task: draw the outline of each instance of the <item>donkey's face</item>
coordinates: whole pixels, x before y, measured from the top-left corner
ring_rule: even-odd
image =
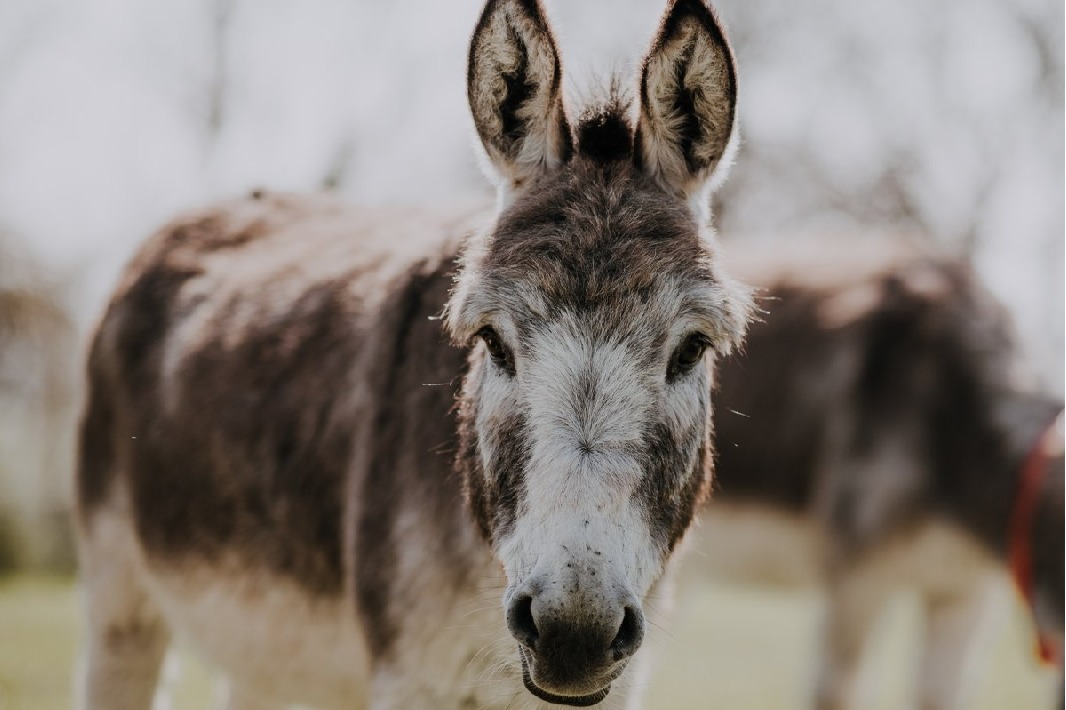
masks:
[[[492,230],[469,243],[448,312],[448,326],[457,341],[475,343],[461,398],[462,468],[472,511],[506,571],[509,583],[504,602],[508,627],[517,640],[527,689],[544,700],[578,706],[602,700],[643,637],[642,602],[663,570],[709,482],[711,353],[729,350],[741,338],[748,311],[748,294],[717,274],[709,232],[702,231],[702,200],[732,138],[736,93],[731,52],[711,11],[698,0],[673,2],[642,71],[640,116],[634,130],[618,100],[589,113],[572,133],[560,96],[561,73],[556,49],[542,11],[533,0],[491,0],[472,39],[468,89],[476,126],[502,187],[501,211]]]

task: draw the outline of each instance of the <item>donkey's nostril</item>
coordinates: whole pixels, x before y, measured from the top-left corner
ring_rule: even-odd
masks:
[[[523,645],[531,649],[535,648],[538,637],[538,632],[532,610],[532,597],[526,593],[515,598],[508,609],[507,618],[508,627],[515,638]]]
[[[622,622],[616,636],[611,645],[615,660],[619,661],[632,655],[641,645],[644,633],[643,613],[638,608],[627,604]]]

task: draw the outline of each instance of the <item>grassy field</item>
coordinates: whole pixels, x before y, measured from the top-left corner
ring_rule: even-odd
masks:
[[[816,595],[722,585],[691,592],[680,601],[657,655],[659,660],[652,678],[647,707],[668,710],[797,710],[810,706],[803,699],[808,697],[819,604]],[[79,600],[75,585],[68,580],[17,578],[0,582],[0,710],[57,710],[71,706],[70,682],[80,639]],[[976,710],[1045,710],[1049,705],[1051,677],[1025,661],[1028,641],[1019,623],[1003,623],[991,630],[986,671],[981,677]],[[877,700],[869,710],[897,710],[908,707],[911,694],[911,672],[919,623],[916,607],[903,601],[884,618],[868,669]],[[198,710],[209,707],[213,684],[212,673],[186,652],[169,659],[166,672],[173,682],[173,710]]]

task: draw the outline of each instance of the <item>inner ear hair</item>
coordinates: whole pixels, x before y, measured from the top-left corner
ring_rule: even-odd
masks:
[[[734,57],[727,37],[714,11],[702,0],[672,0],[642,67],[640,82],[640,107],[636,137],[635,158],[639,167],[672,191],[691,197],[714,184],[718,168],[728,164],[730,152],[734,144],[737,85]]]
[[[468,98],[476,129],[494,172],[504,181],[515,186],[565,162],[572,154],[572,139],[562,100],[562,71],[556,44],[545,14],[538,0],[489,0],[475,29],[470,48],[467,78]]]

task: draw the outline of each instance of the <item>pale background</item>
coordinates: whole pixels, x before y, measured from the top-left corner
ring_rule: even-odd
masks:
[[[78,369],[84,338],[124,260],[148,232],[179,210],[256,187],[307,190],[332,188],[359,202],[454,201],[487,192],[473,153],[463,85],[466,41],[480,8],[477,0],[0,0],[0,566],[67,571],[73,562],[64,523],[69,499],[71,433],[79,396]],[[715,200],[716,218],[723,240],[785,240],[804,234],[918,237],[973,259],[985,281],[1012,311],[1035,377],[1052,392],[1063,393],[1064,256],[1063,3],[1059,0],[721,0],[717,5],[733,36],[740,66],[743,145],[730,181]],[[664,4],[658,0],[548,0],[575,98],[615,69],[630,81]],[[735,596],[737,619],[775,617],[796,600],[772,603],[756,614],[748,596]],[[0,709],[4,666],[0,655]]]

